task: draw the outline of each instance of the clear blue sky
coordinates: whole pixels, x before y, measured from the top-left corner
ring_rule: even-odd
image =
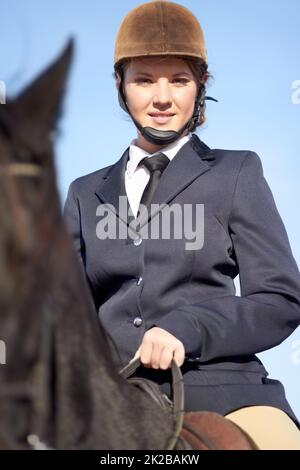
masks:
[[[181,0],[181,4],[191,9],[200,21],[205,31],[211,72],[215,78],[207,92],[218,99],[219,103],[208,102],[207,121],[204,128],[198,132],[200,138],[212,148],[239,149],[253,150],[258,153],[262,161],[265,175],[273,193],[278,209],[285,224],[296,261],[300,267],[300,225],[299,216],[300,188],[300,104],[292,103],[292,83],[300,79],[300,39],[299,30],[300,0]],[[10,94],[15,93],[59,53],[70,35],[76,38],[76,54],[65,104],[65,112],[61,125],[63,132],[57,146],[58,182],[63,202],[71,181],[77,177],[113,163],[118,160],[130,141],[135,135],[135,128],[120,109],[112,76],[114,43],[118,29],[125,15],[141,2],[134,0],[115,0],[108,2],[97,0],[25,0],[1,0],[0,11],[1,19],[0,40],[1,44],[0,67],[0,79],[5,81]],[[300,328],[279,347],[260,355],[270,373],[270,378],[277,378],[285,384],[287,395],[296,413],[300,416]]]

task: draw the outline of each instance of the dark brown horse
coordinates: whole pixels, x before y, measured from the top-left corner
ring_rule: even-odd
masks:
[[[0,107],[0,339],[6,343],[6,365],[0,365],[0,448],[7,449],[46,447],[61,449],[149,449],[188,448],[183,439],[174,440],[176,423],[168,410],[160,408],[153,399],[135,385],[127,383],[118,373],[107,338],[96,316],[87,285],[62,220],[53,159],[53,144],[73,47],[71,42],[59,59],[44,72],[14,100]],[[251,448],[251,444],[235,425],[213,413],[189,415],[189,426],[204,436],[204,442],[193,443],[200,448]],[[185,428],[186,439],[197,439],[197,434]]]

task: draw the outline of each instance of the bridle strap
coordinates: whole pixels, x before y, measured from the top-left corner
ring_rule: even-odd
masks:
[[[3,386],[3,384],[1,384],[0,395],[0,400],[5,399],[21,399],[32,400],[34,395],[34,389],[25,382],[16,382],[18,383],[11,384],[7,384]]]
[[[175,420],[175,432],[171,439],[166,448],[167,450],[171,450],[175,448],[176,444],[181,432],[183,426],[184,414],[184,388],[182,375],[180,369],[173,359],[171,368],[172,372],[173,399],[173,411],[172,413]],[[131,376],[142,364],[139,357],[133,361],[119,371],[119,374],[125,379]]]
[[[21,176],[38,177],[42,174],[40,165],[29,163],[11,163],[9,164],[0,164],[0,176]]]

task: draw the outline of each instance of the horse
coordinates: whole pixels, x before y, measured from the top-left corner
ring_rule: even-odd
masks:
[[[74,48],[73,40],[70,40],[61,55],[36,78],[15,98],[0,107],[0,338],[6,345],[6,364],[0,366],[0,449],[86,449],[135,450],[240,448],[254,449],[251,439],[234,424],[215,413],[186,413],[179,411],[184,418],[178,430],[178,422],[167,406],[161,407],[151,395],[124,378],[119,372],[108,337],[97,317],[86,280],[63,220],[56,180],[54,152],[59,120]]]

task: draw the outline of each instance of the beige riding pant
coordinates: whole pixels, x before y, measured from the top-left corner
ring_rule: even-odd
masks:
[[[256,444],[260,450],[300,450],[300,431],[290,417],[280,409],[269,406],[249,406],[227,414],[226,417],[246,431]]]

